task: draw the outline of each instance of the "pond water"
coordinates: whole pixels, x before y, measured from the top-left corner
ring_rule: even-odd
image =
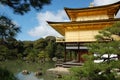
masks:
[[[53,68],[54,66],[54,62],[39,63],[34,63],[36,62],[32,63],[34,62],[27,63],[23,61],[19,60],[13,60],[15,61],[10,61],[0,62],[0,66],[5,68],[9,70],[14,73],[16,77],[20,80],[54,80],[54,77],[52,76],[48,76],[50,75],[46,73],[46,70],[50,68]],[[35,72],[40,71],[41,70],[43,75],[41,76],[35,76]],[[22,74],[23,69],[24,70],[26,70],[30,72],[31,73],[24,75],[26,74]]]

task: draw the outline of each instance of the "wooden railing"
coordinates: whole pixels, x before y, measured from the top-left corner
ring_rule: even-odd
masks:
[[[65,40],[65,38],[63,37],[56,37],[56,42],[64,42]]]

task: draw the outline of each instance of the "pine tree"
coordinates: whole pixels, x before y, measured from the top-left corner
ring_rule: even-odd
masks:
[[[120,52],[120,22],[117,22],[111,26],[108,27],[98,32],[100,33],[100,34],[94,37],[97,39],[97,42],[89,45],[90,50],[89,48],[90,53],[95,54],[93,53],[97,54],[97,56],[91,55],[92,56],[88,56],[85,58],[89,60],[88,61],[87,60],[84,66],[83,66],[85,70],[82,70],[82,72],[84,75],[87,71],[86,78],[87,76],[89,80],[118,80],[118,78],[120,79],[119,75],[117,74],[120,69],[120,56],[119,58]],[[104,60],[100,63],[96,63],[95,64],[94,59],[97,59]],[[107,57],[104,57],[102,56],[107,55]],[[112,56],[113,54],[117,56]]]
[[[87,54],[83,56],[85,59],[86,60],[83,66],[81,67],[75,67],[71,68],[71,73],[70,75],[66,77],[66,75],[63,80],[69,80],[67,79],[76,80],[120,80],[120,75],[117,73],[120,73],[120,22],[117,22],[111,26],[108,27],[98,32],[100,33],[100,34],[94,37],[98,40],[97,41],[96,43],[92,43],[91,45],[91,43],[88,45],[89,49],[89,53],[91,54],[87,55]],[[96,63],[94,62],[95,58],[97,60],[102,60],[102,62]],[[110,56],[114,54],[114,55],[118,55],[116,57],[112,57]],[[109,57],[104,57],[102,56],[106,55]],[[92,54],[97,54],[97,56],[95,56]],[[72,75],[72,79],[71,77]]]
[[[46,5],[47,5],[51,3],[51,0],[0,0],[0,3],[3,5],[10,7],[12,9],[13,9],[14,12],[19,14],[23,15],[28,12],[33,8],[36,10],[41,10],[45,4]]]

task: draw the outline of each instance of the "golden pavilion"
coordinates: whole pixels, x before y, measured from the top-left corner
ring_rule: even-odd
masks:
[[[84,60],[81,56],[88,53],[88,49],[85,45],[85,43],[91,43],[96,41],[96,39],[94,37],[99,34],[98,31],[109,26],[113,24],[117,21],[120,21],[120,18],[115,18],[120,8],[120,0],[119,2],[112,4],[101,6],[99,6],[95,7],[91,5],[90,7],[86,8],[64,8],[64,9],[68,16],[70,20],[69,22],[52,22],[48,21],[48,24],[63,36],[65,37],[63,38],[57,37],[56,40],[56,42],[61,43],[65,45],[65,51],[64,60],[67,61],[67,51],[70,51],[70,56],[72,52],[73,53],[77,55],[77,58],[75,58],[77,62],[84,62]],[[72,55],[70,59],[72,60]]]

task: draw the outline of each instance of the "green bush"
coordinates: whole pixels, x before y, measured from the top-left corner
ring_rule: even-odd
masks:
[[[12,74],[14,73],[12,73],[6,69],[0,68],[0,79],[3,80],[17,80],[17,78]]]

